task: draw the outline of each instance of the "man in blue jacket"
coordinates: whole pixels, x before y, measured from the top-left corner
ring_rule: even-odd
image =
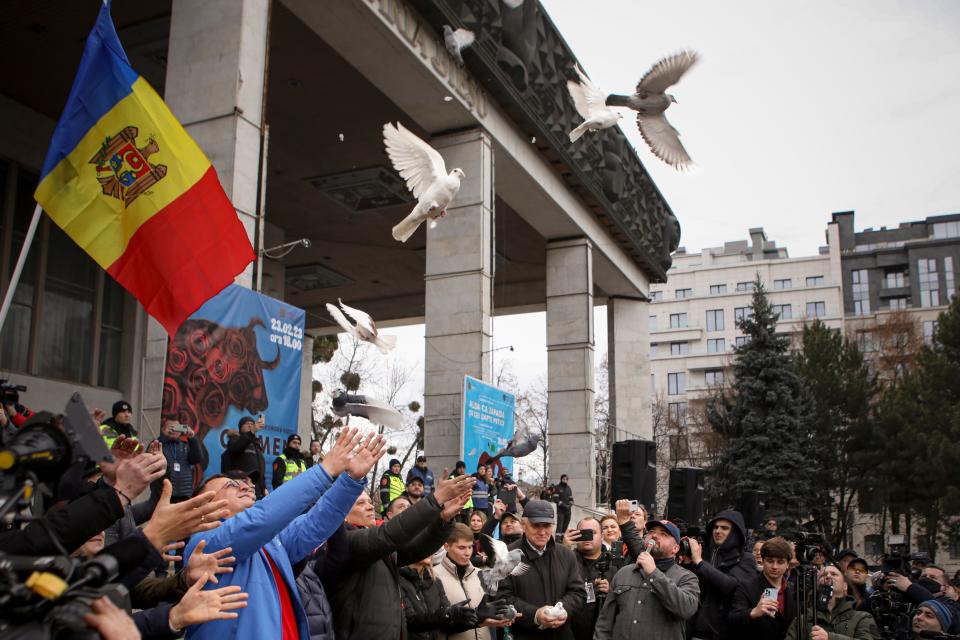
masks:
[[[309,636],[307,621],[291,567],[321,544],[339,527],[363,489],[366,475],[383,454],[385,442],[381,436],[368,435],[361,443],[357,428],[346,427],[322,462],[283,485],[260,501],[256,501],[249,485],[224,476],[212,476],[198,491],[214,491],[217,499],[227,500],[230,515],[218,529],[192,537],[184,552],[184,563],[201,540],[206,540],[206,550],[217,550],[230,547],[236,560],[233,573],[221,575],[219,586],[237,585],[250,595],[250,606],[241,612],[237,619],[216,621],[188,628],[186,638],[201,640],[255,639],[270,637],[291,640]]]

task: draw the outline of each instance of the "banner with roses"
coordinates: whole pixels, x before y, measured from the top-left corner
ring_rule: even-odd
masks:
[[[163,392],[163,416],[194,428],[209,457],[208,475],[218,473],[228,431],[235,430],[240,417],[265,415],[266,427],[257,434],[266,458],[267,482],[269,487],[272,458],[281,453],[287,437],[297,432],[305,314],[303,310],[237,285],[231,285],[207,302],[183,324],[168,345]]]

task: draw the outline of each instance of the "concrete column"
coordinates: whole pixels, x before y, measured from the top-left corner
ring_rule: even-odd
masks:
[[[261,149],[261,127],[263,111],[270,5],[270,0],[174,0],[172,8],[164,100],[211,161],[252,242],[255,236],[257,195]],[[243,286],[251,287],[252,265],[236,279]]]
[[[465,173],[458,196],[447,210],[449,214],[432,229],[428,228],[425,283],[425,447],[430,466],[438,474],[445,466],[452,470],[455,462],[461,457],[461,410],[464,374],[489,382],[491,374],[490,365],[492,263],[491,249],[493,236],[493,184],[494,162],[490,137],[480,129],[432,139],[431,144],[443,155],[448,171],[459,166]]]
[[[576,505],[593,508],[595,499],[594,401],[594,352],[592,243],[585,238],[548,242],[546,254],[546,336],[548,363],[549,481],[558,482],[562,474],[568,474]]]
[[[650,371],[648,315],[649,304],[646,300],[617,297],[611,297],[607,304],[608,342],[609,416],[612,423],[609,443],[629,438],[653,439],[650,399]]]

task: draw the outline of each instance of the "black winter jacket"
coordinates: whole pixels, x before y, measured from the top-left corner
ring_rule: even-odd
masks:
[[[302,599],[310,633],[310,640],[334,640],[335,636],[332,610],[325,592],[320,578],[315,571],[314,563],[309,563],[300,573],[296,580],[297,587]]]
[[[524,575],[512,576],[500,582],[498,598],[506,597],[523,616],[510,627],[516,640],[530,639],[573,640],[572,620],[580,611],[585,603],[586,593],[575,553],[564,546],[556,544],[552,537],[549,541],[543,554],[538,556],[524,537],[509,546],[509,550],[520,549],[523,555],[523,562],[531,566]],[[546,605],[552,606],[561,601],[568,616],[567,622],[561,628],[540,630],[534,620],[537,609]]]
[[[785,594],[785,603],[783,615],[779,611],[774,618],[764,615],[756,619],[751,619],[748,614],[759,602],[764,590],[772,587],[763,574],[759,572],[756,577],[737,586],[728,616],[730,637],[739,640],[783,640],[791,623],[796,615],[796,599],[794,586],[789,581]]]
[[[703,558],[700,564],[683,564],[699,578],[701,606],[691,624],[692,636],[708,640],[725,640],[729,637],[727,617],[738,584],[754,579],[758,574],[752,553],[746,550],[746,530],[742,515],[738,511],[728,510],[719,512],[706,526],[707,539],[703,547]],[[733,525],[732,530],[722,545],[716,549],[711,535],[714,524],[720,519],[729,520]]]
[[[435,580],[429,571],[418,572],[410,567],[404,567],[399,570],[402,599],[408,633],[406,637],[412,640],[430,640],[435,637],[437,631],[446,634],[462,632],[470,627],[452,624],[448,612],[450,604],[439,581]]]
[[[264,457],[255,432],[251,431],[240,433],[234,432],[228,434],[227,446],[221,458],[221,473],[237,470],[245,473],[250,476],[255,486],[255,491],[257,498],[262,498],[265,493],[265,468]]]
[[[432,493],[397,516],[377,527],[363,529],[345,525],[346,535],[342,541],[335,536],[328,543],[322,566],[315,564],[328,596],[333,613],[337,640],[399,640],[406,635],[399,583],[398,567],[424,559],[437,551],[445,540],[452,525],[441,520],[441,509]]]

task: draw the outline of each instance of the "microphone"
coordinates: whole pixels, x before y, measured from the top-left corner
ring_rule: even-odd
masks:
[[[657,545],[656,541],[648,537],[644,543],[646,553],[652,553],[653,550]]]

